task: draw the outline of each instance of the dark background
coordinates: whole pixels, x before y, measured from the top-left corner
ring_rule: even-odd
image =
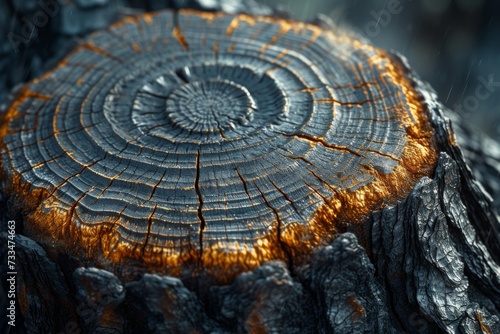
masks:
[[[424,80],[429,82],[438,93],[440,99],[447,107],[456,111],[470,124],[477,126],[479,130],[500,141],[500,5],[499,0],[258,0],[265,15],[267,7],[279,7],[290,12],[292,17],[302,20],[310,20],[320,13],[330,18],[335,24],[353,29],[371,39],[374,44],[384,49],[395,50],[407,57],[411,65]],[[218,0],[0,0],[0,102],[14,85],[40,75],[90,31],[103,28],[122,15],[133,13],[129,8],[134,7],[138,10],[154,10],[168,7],[197,6],[210,7],[232,11],[231,2],[237,9],[239,0],[225,1],[224,5]],[[30,24],[40,18],[41,4],[58,1],[59,7],[56,14],[50,16],[48,22],[40,21],[35,30]],[[251,1],[244,1],[246,6],[254,10],[258,5]],[[483,86],[490,80],[494,82],[488,92]],[[12,41],[14,35],[25,39]]]

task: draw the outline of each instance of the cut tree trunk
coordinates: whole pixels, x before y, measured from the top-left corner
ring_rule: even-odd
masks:
[[[94,34],[54,70],[14,93],[3,114],[2,137],[2,244],[8,244],[7,220],[16,220],[16,327],[9,330],[32,333],[403,333],[500,333],[500,221],[494,204],[475,174],[492,194],[499,194],[498,145],[473,133],[456,118],[453,127],[432,89],[412,72],[403,57],[376,49],[357,35],[336,35],[331,24],[320,18],[311,25],[274,18],[188,12],[165,12],[114,24],[114,31]],[[133,42],[138,32],[155,33],[167,28],[179,56],[166,62],[156,55],[135,72],[122,64],[155,47]],[[189,51],[206,58],[196,40],[216,55],[217,64],[198,66],[183,63]],[[137,152],[127,144],[133,141],[133,125],[160,138]],[[182,227],[175,233],[165,224],[182,190],[186,192],[185,212],[175,219]],[[224,188],[223,202],[241,205],[230,215],[221,210],[212,189]],[[252,160],[261,158],[251,145],[269,151],[269,161],[261,160],[262,170],[249,167]],[[178,188],[163,190],[161,180],[178,169]],[[132,170],[138,187],[120,188],[120,177]],[[290,60],[273,68],[253,55],[271,53],[273,60]],[[117,75],[100,83],[96,63]],[[278,15],[262,6],[253,10],[243,6],[240,13]],[[220,146],[222,153],[216,160],[202,160],[208,149]],[[194,106],[199,102],[212,111],[200,122]],[[121,155],[127,169],[110,164],[108,155]],[[101,90],[87,90],[95,84],[109,85],[106,98],[100,98]],[[144,157],[159,163],[154,171],[144,169]],[[7,248],[0,253],[2,272],[7,273]],[[242,56],[235,66],[226,54],[234,51]],[[62,19],[61,28],[85,30],[87,26],[74,27]],[[106,203],[97,201],[109,189],[114,190]],[[354,141],[341,141],[352,126]],[[179,147],[158,147],[165,138]],[[235,139],[234,147],[222,149],[223,142]],[[323,92],[318,86],[326,79],[333,79]],[[102,179],[86,174],[92,165]],[[62,103],[69,95],[85,101]],[[104,102],[90,107],[82,107],[88,100]],[[287,55],[290,50],[301,50],[303,56]],[[128,95],[134,103],[121,109]],[[128,49],[108,47],[115,41]],[[131,112],[130,120],[121,116],[124,109]],[[135,211],[126,209],[138,198]],[[101,228],[114,217],[112,228]],[[127,218],[122,221],[112,214],[118,212]],[[101,146],[88,146],[91,137]],[[111,118],[113,131],[104,127]],[[61,238],[53,238],[55,229],[59,229]],[[240,135],[253,145],[241,144]],[[6,279],[2,278],[3,292],[7,292]],[[302,118],[309,105],[316,107]],[[278,147],[281,158],[272,160]],[[102,107],[104,116],[92,113]],[[127,139],[122,148],[118,135]],[[172,157],[182,147],[184,155]],[[249,153],[238,155],[233,148]],[[161,123],[166,113],[170,122]],[[112,241],[125,234],[124,241]],[[293,164],[297,169],[282,169]]]

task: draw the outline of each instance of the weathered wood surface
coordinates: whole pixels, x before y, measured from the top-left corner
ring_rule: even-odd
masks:
[[[208,11],[224,11],[230,13],[245,13],[260,15],[287,16],[285,12],[270,8],[253,0],[217,0],[211,1],[199,0],[47,0],[6,0],[0,2],[0,103],[5,100],[10,90],[16,85],[39,76],[51,68],[73,48],[77,45],[82,36],[98,29],[104,29],[117,20],[126,16],[146,11],[183,8],[202,9]]]
[[[146,270],[182,277],[205,272],[223,281],[270,260],[302,261],[315,246],[330,242],[335,235],[352,228],[363,239],[362,222],[370,212],[404,198],[419,178],[432,175],[437,155],[426,107],[398,60],[362,40],[313,25],[273,18],[190,11],[166,11],[125,19],[106,30],[92,35],[51,71],[23,87],[8,110],[3,127],[2,170],[4,189],[26,213],[26,233],[45,245],[54,245],[53,252],[67,252],[80,258],[87,264],[111,269],[121,277],[134,277]]]
[[[489,197],[474,178],[450,132],[448,122],[442,115],[442,109],[431,89],[421,82],[397,57],[390,57],[413,82],[413,86],[425,100],[434,135],[436,152],[440,152],[435,171],[417,182],[410,193],[399,201],[374,213],[362,224],[363,230],[347,228],[357,234],[346,233],[338,235],[329,246],[319,249],[305,264],[271,261],[238,276],[230,284],[208,286],[207,281],[190,278],[181,280],[170,276],[145,275],[132,282],[122,281],[109,271],[93,268],[79,268],[83,260],[66,255],[48,257],[36,242],[22,236],[18,240],[18,269],[20,280],[18,287],[18,307],[26,332],[39,332],[132,333],[146,329],[152,332],[251,333],[258,332],[281,333],[373,333],[493,333],[500,332],[500,268],[500,238],[498,217]],[[458,134],[465,144],[465,155],[475,170],[489,173],[486,184],[493,194],[499,177],[494,171],[495,150],[476,144],[486,139],[479,139],[465,128]],[[20,234],[29,221],[17,216]],[[2,210],[4,221],[14,213]],[[4,196],[2,204],[4,208],[11,204]],[[3,247],[0,266],[6,264]]]

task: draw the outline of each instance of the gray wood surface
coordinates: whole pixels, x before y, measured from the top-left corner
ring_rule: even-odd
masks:
[[[273,259],[292,261],[352,225],[375,209],[402,199],[421,176],[431,176],[436,156],[427,113],[397,59],[359,39],[308,24],[271,18],[186,11],[166,11],[127,19],[91,36],[51,71],[23,88],[8,111],[4,129],[2,156],[3,176],[22,209],[34,212],[27,216],[27,233],[40,242],[51,245],[53,239],[73,240],[70,250],[62,242],[57,250],[85,256],[89,264],[122,269],[124,276],[136,275],[128,267],[129,260],[163,273],[178,275],[195,267],[200,271],[214,271],[214,276],[233,275]],[[40,203],[25,194],[26,189],[42,191]]]

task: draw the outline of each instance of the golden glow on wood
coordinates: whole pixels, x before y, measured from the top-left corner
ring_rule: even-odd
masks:
[[[311,24],[273,18],[238,15],[233,18],[224,33],[228,37],[234,36],[236,29],[255,26],[260,22],[278,25],[278,32],[269,42],[260,48],[260,53],[266,52],[284,35],[291,32],[295,34],[310,34],[310,40],[298,49],[309,47],[321,36],[326,36],[332,43],[332,47],[347,47],[375,55],[368,58],[369,65],[383,73],[382,81],[390,81],[402,88],[401,106],[393,113],[406,132],[406,144],[400,157],[388,156],[397,163],[391,173],[385,174],[368,164],[363,166],[365,174],[373,176],[373,181],[354,190],[340,189],[320,179],[335,195],[328,198],[317,192],[325,201],[309,218],[309,224],[291,223],[284,224],[278,220],[271,223],[266,235],[250,244],[221,241],[203,247],[202,255],[193,244],[156,246],[148,242],[149,232],[144,244],[132,244],[120,234],[118,227],[124,228],[128,223],[120,214],[108,217],[99,224],[86,224],[76,225],[75,221],[82,221],[75,209],[83,195],[73,203],[64,203],[53,195],[58,187],[46,189],[31,189],[31,185],[24,183],[22,173],[9,178],[1,168],[0,177],[6,185],[6,192],[14,194],[26,214],[26,230],[28,234],[37,236],[37,240],[45,240],[49,253],[57,254],[60,250],[65,250],[103,267],[110,267],[127,272],[126,266],[131,259],[147,267],[148,271],[180,276],[187,267],[195,274],[207,273],[223,282],[231,281],[235,275],[254,268],[269,260],[287,260],[290,255],[295,263],[306,261],[315,247],[327,244],[339,233],[350,227],[358,231],[358,237],[363,242],[363,223],[370,213],[405,198],[420,178],[432,175],[437,159],[437,155],[426,108],[412,81],[405,76],[404,69],[388,54],[349,36],[340,36]],[[50,96],[42,95],[24,88],[10,107],[0,128],[0,135],[3,139],[9,132],[10,121],[19,117],[18,107],[28,99],[49,100]],[[312,147],[319,146],[360,157],[368,153],[383,154],[374,150],[354,150],[346,146],[334,145],[319,137],[295,134],[297,140],[307,143]],[[73,53],[86,49],[122,63],[127,60],[117,58],[107,51],[88,42],[79,46]],[[206,20],[208,25],[226,14],[190,11],[180,11],[181,14],[198,16]],[[312,101],[316,103],[327,103],[353,107],[360,104],[374,102],[370,100],[359,102],[342,102],[335,99],[322,98]],[[174,26],[171,35],[185,50],[189,50],[188,41],[179,27]],[[344,88],[363,89],[369,86],[380,88],[377,82],[365,82]],[[153,25],[157,14],[151,13],[142,17],[147,25]],[[269,73],[285,68],[290,62],[286,61],[264,72]],[[321,89],[307,86],[299,91],[312,94]],[[112,27],[126,24],[136,24],[139,19],[126,19]],[[274,63],[286,57],[288,49],[273,57]],[[358,315],[363,315],[364,310],[357,308],[358,303],[354,299],[351,303]],[[223,52],[218,41],[212,47],[215,54]],[[135,43],[131,46],[137,53],[142,52],[139,44]],[[40,82],[51,76],[50,72],[33,82]],[[51,73],[68,64],[65,59]],[[144,219],[150,224],[155,211]],[[227,48],[230,53],[234,50],[235,41]],[[176,247],[182,248],[182,252],[170,251]],[[5,154],[6,147],[2,142],[1,151]],[[70,210],[61,209],[69,204]],[[119,177],[119,172],[111,181]],[[243,177],[238,174],[244,184]]]
[[[187,41],[183,34],[182,34],[181,30],[177,25],[175,28],[174,26],[173,32],[172,34],[175,39],[182,45],[185,50],[189,50],[189,46]]]

